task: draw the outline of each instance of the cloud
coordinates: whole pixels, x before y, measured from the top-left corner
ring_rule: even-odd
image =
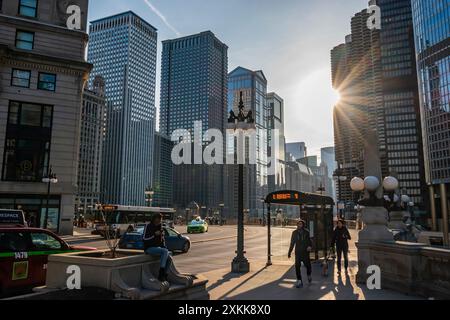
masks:
[[[181,33],[174,27],[170,24],[165,16],[148,0],[144,0],[144,1],[151,10],[162,20],[164,24],[178,36],[181,36]]]

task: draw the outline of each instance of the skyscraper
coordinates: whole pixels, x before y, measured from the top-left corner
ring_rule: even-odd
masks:
[[[424,208],[424,195],[426,192],[423,162],[423,152],[420,113],[413,31],[411,0],[376,0],[381,9],[382,26],[381,31],[381,55],[383,99],[385,146],[384,155],[385,159],[383,171],[387,175],[395,176],[399,181],[402,193],[409,195],[412,201],[420,208]]]
[[[336,159],[341,176],[348,178],[344,181],[337,181],[338,199],[347,202],[353,201],[353,193],[350,187],[350,179],[355,176],[361,176],[365,175],[364,160],[365,139],[368,134],[375,135],[378,142],[376,147],[382,156],[385,148],[384,139],[384,121],[382,109],[382,101],[380,49],[380,30],[371,30],[366,26],[370,15],[365,8],[353,16],[351,20],[351,35],[346,36],[346,42],[336,47],[331,51],[332,71],[332,82],[335,89],[339,91],[341,99],[334,108],[335,147]]]
[[[450,0],[440,0],[430,1],[412,0],[412,5],[419,86],[421,114],[425,160],[426,178],[429,188],[433,230],[439,226],[436,212],[440,209],[441,213],[440,218],[450,214],[445,211],[445,201],[450,202],[450,194],[449,190],[450,182]]]
[[[327,167],[326,168],[326,174],[329,179],[333,179],[333,175],[336,169],[337,169],[335,157],[335,149],[336,148],[332,147],[321,148],[321,166]],[[330,184],[326,186],[328,194],[329,193],[335,200],[336,198],[336,192],[335,187],[333,183]]]
[[[93,88],[85,88],[83,98],[83,104],[81,112],[80,153],[78,167],[78,189],[76,203],[78,209],[78,213],[84,213],[95,209],[95,205],[100,202],[102,160],[102,156],[105,126],[106,106],[105,87],[105,83],[102,77],[98,76],[94,78]]]
[[[0,87],[0,167],[2,171],[0,179],[0,208],[23,210],[27,220],[33,226],[46,228],[64,235],[72,234],[77,176],[79,149],[80,121],[83,89],[92,66],[85,61],[85,52],[88,40],[86,30],[88,6],[88,0],[74,0],[69,3],[79,6],[82,12],[80,30],[67,29],[67,2],[52,0],[44,1],[0,1],[0,72],[2,76]],[[57,176],[57,184],[52,185],[48,194],[48,185],[42,181],[51,173]]]
[[[106,82],[107,110],[107,122],[103,156],[102,200],[106,203],[129,205],[145,205],[145,190],[152,185],[152,166],[156,108],[155,107],[155,94],[157,47],[157,29],[130,11],[91,22],[90,30],[90,41],[88,53],[88,61],[94,64],[93,75],[103,75]],[[94,81],[92,75],[90,81]]]
[[[275,159],[276,163],[276,167],[275,174],[269,174],[268,176],[269,192],[273,192],[284,188],[286,184],[285,169],[286,154],[285,147],[285,134],[284,127],[285,129],[284,114],[284,100],[275,93],[267,93],[268,119],[268,154],[271,159]],[[278,131],[278,141],[275,141],[275,130]],[[274,143],[279,145],[274,149]]]
[[[305,142],[296,142],[292,143],[286,143],[286,153],[290,154],[291,156],[295,158],[294,161],[299,159],[304,158],[307,156],[307,148]]]
[[[245,181],[244,203],[244,207],[250,211],[250,215],[258,215],[261,210],[262,213],[261,199],[267,195],[268,189],[268,157],[267,149],[268,145],[267,134],[268,129],[267,90],[267,80],[262,70],[254,71],[241,67],[237,67],[228,75],[228,107],[229,111],[233,110],[237,115],[241,91],[243,95],[243,100],[246,110],[251,110],[255,118],[256,130],[256,164],[247,164],[245,167],[244,177]],[[225,203],[228,211],[233,214],[237,214],[237,165],[227,165],[226,189],[226,199]]]
[[[173,164],[171,158],[172,149],[174,145],[170,138],[165,136],[158,132],[155,133],[153,168],[153,188],[154,194],[152,204],[155,207],[164,207],[166,208],[173,207],[173,189],[174,185],[173,180]]]
[[[193,135],[194,129],[194,122],[202,121],[202,135],[209,129],[220,129],[223,133],[227,115],[227,99],[228,47],[224,44],[210,31],[201,33],[172,40],[163,41],[161,85],[161,101],[160,128],[161,134],[170,137],[175,130],[180,129],[189,130]],[[183,211],[191,202],[195,202],[201,206],[211,209],[218,208],[223,202],[223,165],[189,164],[174,166],[174,205]]]

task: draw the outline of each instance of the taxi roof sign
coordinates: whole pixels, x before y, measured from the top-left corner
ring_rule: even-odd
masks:
[[[0,209],[0,225],[18,225],[25,226],[26,224],[24,215],[23,211],[19,210],[16,210]]]

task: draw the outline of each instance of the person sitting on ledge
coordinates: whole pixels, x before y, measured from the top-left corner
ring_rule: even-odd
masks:
[[[167,280],[167,275],[169,256],[169,252],[165,245],[164,232],[162,226],[162,214],[156,214],[152,216],[151,223],[147,224],[145,228],[143,239],[144,243],[144,249],[146,254],[153,256],[160,256],[160,269],[159,273],[158,280],[162,282]]]

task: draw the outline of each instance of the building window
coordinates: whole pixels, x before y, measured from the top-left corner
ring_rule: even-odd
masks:
[[[6,132],[6,136],[2,178],[5,181],[40,182],[49,165],[52,118],[53,114],[53,106],[11,101],[9,106],[8,119]]]
[[[34,34],[33,32],[21,31],[18,30],[16,34],[16,47],[20,49],[27,50],[32,50],[34,47]]]
[[[38,1],[36,0],[20,0],[19,3],[19,15],[29,17],[33,17],[33,18],[37,17],[37,9]]]
[[[14,86],[18,87],[29,88],[30,86],[31,71],[26,70],[14,69],[12,71],[11,85]]]
[[[43,90],[51,91],[55,91],[56,87],[56,76],[55,74],[39,73],[38,89]]]

